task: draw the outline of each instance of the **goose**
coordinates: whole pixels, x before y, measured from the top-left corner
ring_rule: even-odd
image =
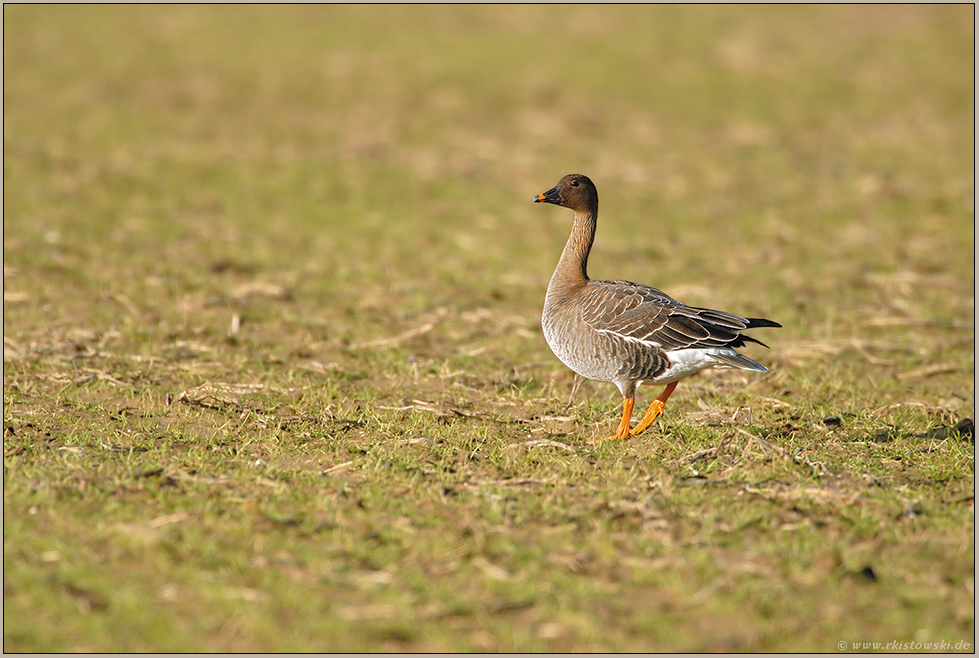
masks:
[[[534,202],[555,204],[575,211],[570,235],[548,285],[542,315],[542,326],[545,339],[551,350],[562,363],[584,378],[616,384],[623,398],[622,416],[614,435],[595,442],[626,439],[641,434],[662,414],[666,403],[680,380],[704,369],[735,368],[764,373],[769,371],[764,365],[735,351],[749,342],[767,345],[741,332],[760,327],[782,327],[779,323],[763,318],[747,318],[723,311],[689,306],[652,287],[626,280],[592,280],[587,274],[587,262],[595,237],[598,212],[598,194],[595,184],[584,174],[568,174],[551,189],[534,197]],[[635,426],[630,427],[637,388],[642,383],[666,386]]]

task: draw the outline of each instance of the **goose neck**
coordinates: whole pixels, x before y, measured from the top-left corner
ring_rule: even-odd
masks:
[[[553,275],[549,287],[550,292],[559,292],[574,288],[584,284],[588,281],[587,266],[588,257],[594,240],[597,223],[597,209],[592,210],[576,211],[572,230]]]

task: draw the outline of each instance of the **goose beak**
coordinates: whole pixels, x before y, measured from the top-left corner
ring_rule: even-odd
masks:
[[[542,202],[560,205],[560,186],[556,186],[546,192],[545,192],[534,197],[533,202]]]

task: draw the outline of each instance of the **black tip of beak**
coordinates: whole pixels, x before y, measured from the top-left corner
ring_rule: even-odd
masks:
[[[533,197],[533,202],[537,203],[545,201],[545,199],[544,194],[540,194]]]

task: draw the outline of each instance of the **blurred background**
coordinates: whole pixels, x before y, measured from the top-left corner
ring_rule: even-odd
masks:
[[[110,258],[164,257],[181,242],[193,257],[250,259],[302,267],[305,287],[385,279],[400,302],[416,286],[429,298],[449,286],[483,296],[489,288],[520,307],[540,298],[567,231],[569,217],[528,203],[565,173],[582,172],[596,180],[603,205],[593,275],[632,278],[664,287],[725,282],[724,298],[750,314],[793,303],[826,307],[816,299],[829,293],[840,302],[854,292],[845,283],[869,271],[902,269],[967,278],[973,270],[973,23],[971,6],[814,7],[540,6],[34,7],[5,7],[5,256],[18,259],[11,238],[45,237],[81,248],[106,240],[118,246]],[[757,277],[760,261],[771,289],[739,291],[741,277]],[[825,321],[825,307],[810,311]]]

